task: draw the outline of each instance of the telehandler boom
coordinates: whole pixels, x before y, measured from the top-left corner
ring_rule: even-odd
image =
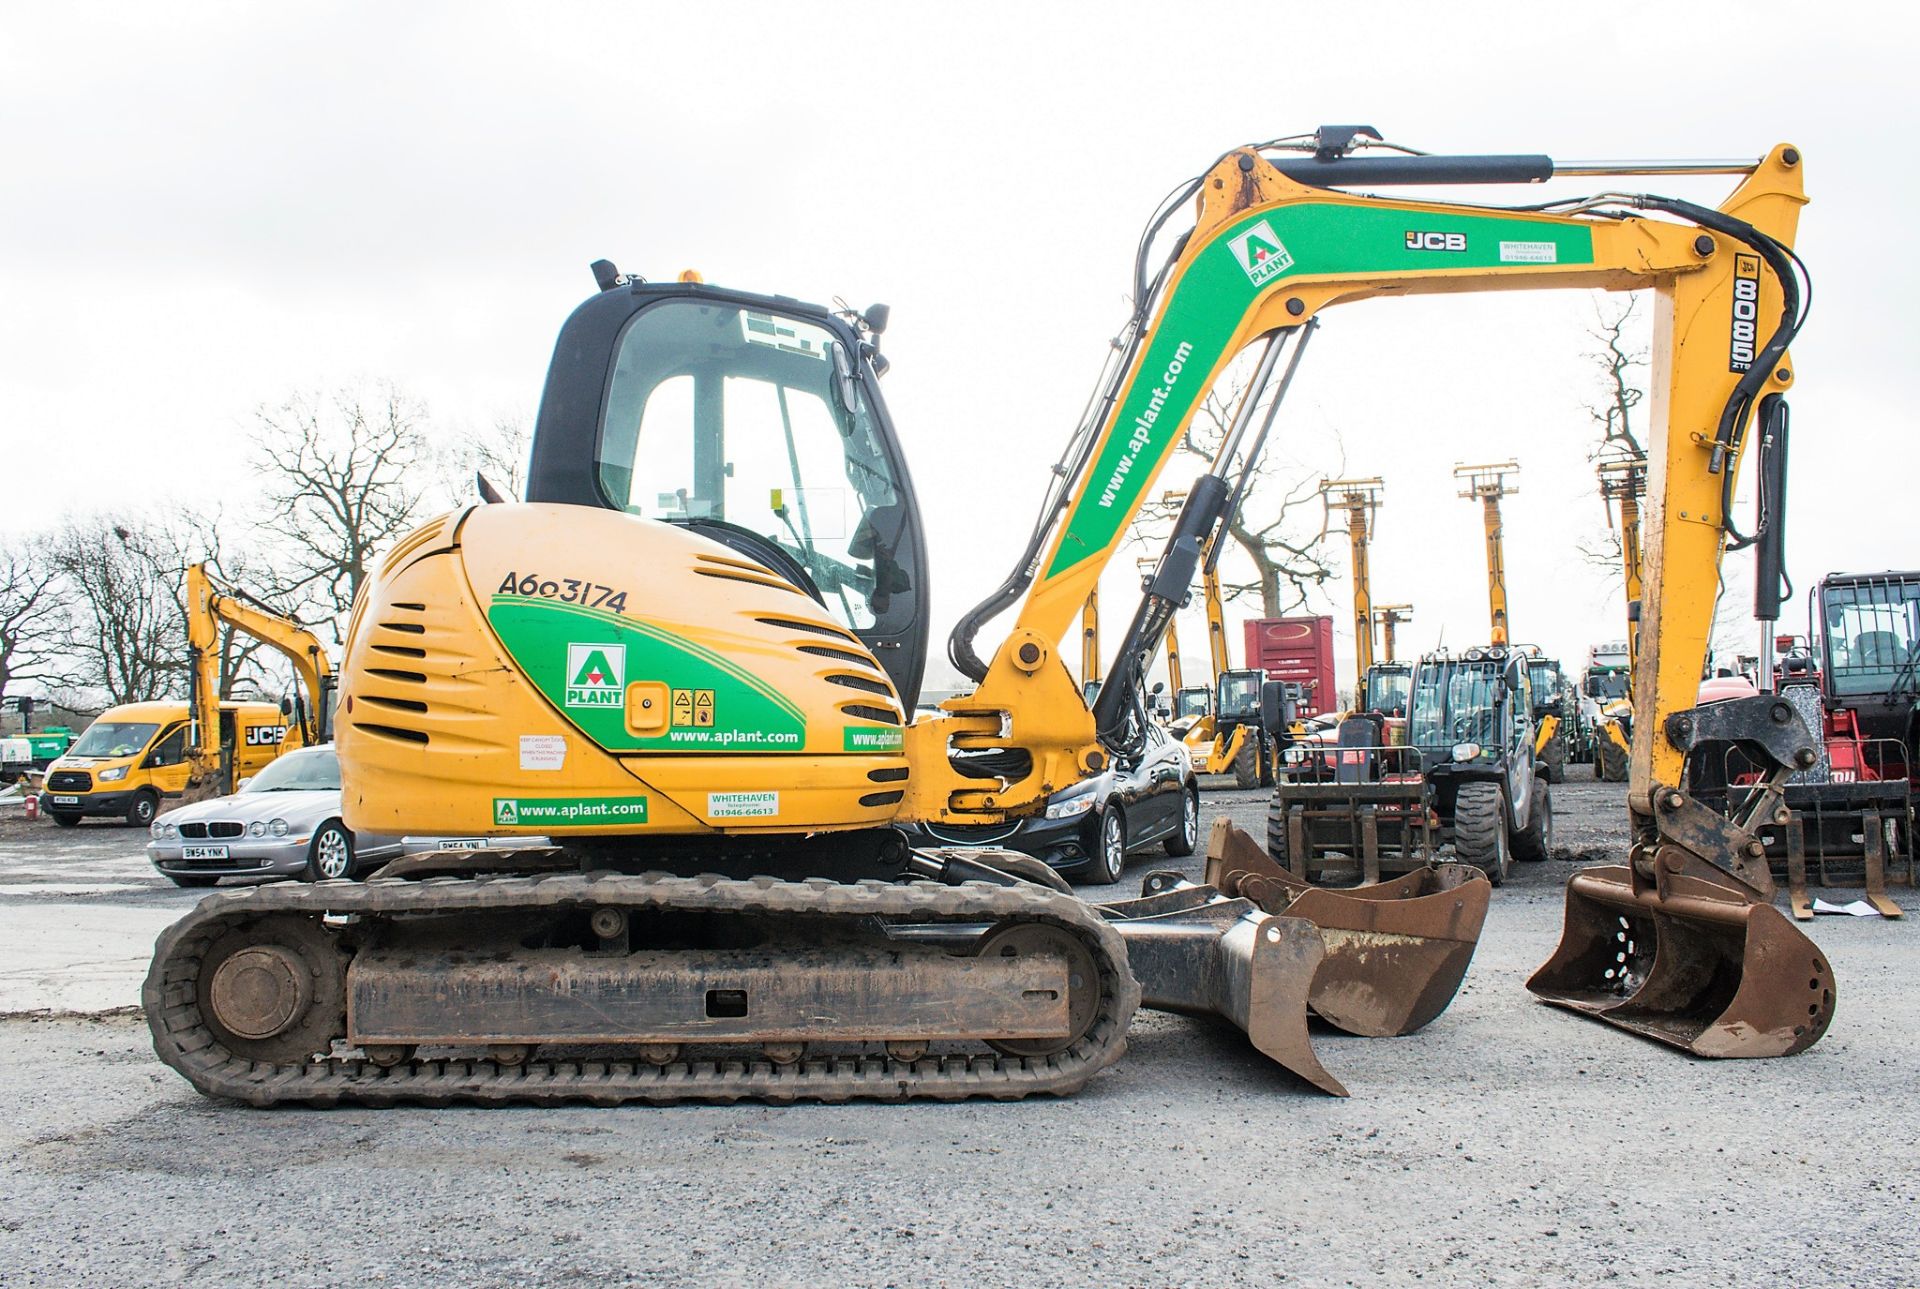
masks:
[[[161,936],[144,997],[158,1052],[204,1091],[265,1103],[969,1097],[1072,1091],[1118,1057],[1136,1004],[1229,1016],[1264,1051],[1322,1088],[1340,1091],[1307,1042],[1305,1008],[1341,1015],[1320,974],[1335,952],[1321,925],[1269,885],[1266,905],[1206,887],[1091,907],[997,854],[907,850],[895,820],[992,822],[1044,811],[1052,793],[1139,751],[1141,667],[1251,473],[1279,400],[1258,401],[1324,308],[1376,296],[1531,288],[1652,289],[1658,300],[1652,475],[1628,863],[1574,875],[1562,948],[1529,984],[1548,1001],[1708,1056],[1778,1055],[1815,1043],[1832,1013],[1833,978],[1820,954],[1741,878],[1754,818],[1713,816],[1684,794],[1683,761],[1697,738],[1740,740],[1765,767],[1761,810],[1811,741],[1766,700],[1689,709],[1703,656],[1729,497],[1750,421],[1785,393],[1804,295],[1789,245],[1801,200],[1799,151],[1783,144],[1757,160],[1679,168],[1741,176],[1720,210],[1653,195],[1608,195],[1510,208],[1385,198],[1347,190],[1648,172],[1632,163],[1558,166],[1550,158],[1380,155],[1365,127],[1328,127],[1312,137],[1230,151],[1176,193],[1143,236],[1130,318],[1011,574],[949,637],[949,658],[979,686],[909,726],[927,643],[925,552],[918,508],[876,383],[883,310],[852,315],[685,282],[647,285],[597,263],[602,292],[574,313],[557,344],[533,444],[527,504],[482,505],[432,520],[392,549],[354,609],[338,733],[349,826],[395,832],[542,834],[557,842],[543,853],[484,851],[434,859],[433,873],[493,879],[260,889],[216,895]],[[1249,388],[1208,472],[1195,481],[1097,700],[1089,709],[1060,653],[1064,640],[1211,382],[1246,349],[1258,354]],[[1016,621],[987,657],[974,649],[986,621],[1018,605]],[[1190,200],[1194,219],[1156,269],[1158,235]],[[1368,1025],[1423,1013],[1374,1005]]]

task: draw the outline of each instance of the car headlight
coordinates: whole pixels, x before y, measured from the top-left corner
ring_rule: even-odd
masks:
[[[99,782],[116,782],[126,778],[130,767],[126,766],[118,766],[101,770],[97,776]]]
[[[164,840],[177,835],[177,827],[173,824],[164,820],[157,820],[150,827],[150,834],[154,839]]]
[[[1478,743],[1470,742],[1463,742],[1454,745],[1452,749],[1452,758],[1456,761],[1471,761],[1476,759],[1482,754],[1482,747]]]
[[[261,837],[266,835],[267,827],[265,823],[261,821],[255,821],[248,825],[248,832],[251,837]]]
[[[268,824],[268,829],[274,837],[285,837],[289,830],[288,822],[282,818],[274,818]]]
[[[1078,796],[1050,803],[1046,808],[1045,817],[1049,819],[1061,819],[1075,817],[1086,813],[1092,809],[1096,803],[1096,796],[1090,792]]]

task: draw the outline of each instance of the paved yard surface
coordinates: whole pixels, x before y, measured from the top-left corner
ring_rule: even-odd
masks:
[[[1912,1285],[1920,1210],[1914,1107],[1920,1102],[1920,1008],[1913,1000],[1920,920],[1822,919],[1810,929],[1837,972],[1840,1011],[1825,1041],[1796,1059],[1737,1063],[1699,1062],[1535,1003],[1521,985],[1558,939],[1562,883],[1575,866],[1623,851],[1621,789],[1574,781],[1556,793],[1561,860],[1525,867],[1496,898],[1475,964],[1455,1005],[1423,1033],[1394,1041],[1315,1034],[1323,1059],[1353,1090],[1350,1100],[1324,1098],[1262,1061],[1230,1027],[1142,1012],[1125,1059],[1075,1098],[999,1105],[258,1112],[205,1100],[154,1059],[133,1005],[153,932],[196,902],[150,871],[135,832],[94,824],[70,832],[0,816],[0,1088],[0,1284],[455,1284],[632,1283],[907,1284],[1494,1283]],[[1214,790],[1207,806],[1257,828],[1262,794]],[[1172,865],[1140,855],[1113,896],[1135,893],[1143,872]]]

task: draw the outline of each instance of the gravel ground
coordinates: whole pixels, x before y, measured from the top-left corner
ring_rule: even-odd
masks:
[[[841,1284],[1536,1283],[1912,1285],[1919,1185],[1913,1163],[1920,1018],[1910,989],[1913,925],[1827,918],[1811,927],[1840,981],[1839,1013],[1825,1041],[1790,1061],[1700,1062],[1533,1002],[1521,985],[1557,941],[1563,880],[1581,862],[1617,856],[1625,842],[1619,788],[1573,781],[1556,791],[1559,860],[1525,867],[1497,894],[1475,964],[1455,1005],[1421,1035],[1391,1041],[1316,1034],[1323,1060],[1353,1089],[1351,1100],[1324,1098],[1263,1061],[1227,1026],[1142,1012],[1125,1059],[1074,1098],[1007,1104],[507,1110],[253,1111],[203,1100],[154,1058],[135,1017],[17,1016],[0,1021],[0,1284],[442,1283],[505,1286],[555,1282]],[[162,921],[194,902],[146,870],[135,833],[96,827],[65,835],[0,819],[0,909],[18,925],[70,925],[75,906]],[[1211,790],[1207,806],[1255,827],[1264,809],[1259,794]],[[1122,887],[1088,893],[1130,895],[1157,861],[1138,856]],[[128,945],[102,941],[95,956],[118,961]],[[0,967],[11,967],[20,944],[0,938]]]

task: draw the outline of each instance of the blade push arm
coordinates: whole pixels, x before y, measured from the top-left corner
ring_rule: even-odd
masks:
[[[922,722],[908,736],[917,769],[904,811],[911,817],[962,819],[1021,812],[1105,760],[1091,721],[1058,654],[1060,643],[1209,387],[1235,355],[1263,337],[1303,325],[1331,305],[1382,296],[1560,288],[1651,289],[1657,297],[1649,489],[1643,532],[1648,584],[1641,621],[1642,657],[1636,728],[1659,729],[1666,716],[1692,704],[1709,628],[1728,497],[1753,408],[1763,396],[1785,392],[1793,378],[1784,352],[1796,288],[1777,246],[1791,243],[1802,197],[1800,154],[1784,144],[1762,158],[1717,212],[1653,197],[1625,199],[1562,214],[1355,196],[1299,184],[1250,149],[1227,155],[1198,184],[1196,222],[1164,276],[1141,335],[1039,560],[1017,621],[975,694],[947,705],[954,720]],[[987,790],[950,769],[945,751],[970,744],[1024,748],[1034,767],[1026,777]],[[1683,752],[1663,739],[1637,740],[1632,784],[1636,809],[1645,812],[1653,784],[1678,782]],[[1688,224],[1621,212],[1621,203],[1683,216]]]

